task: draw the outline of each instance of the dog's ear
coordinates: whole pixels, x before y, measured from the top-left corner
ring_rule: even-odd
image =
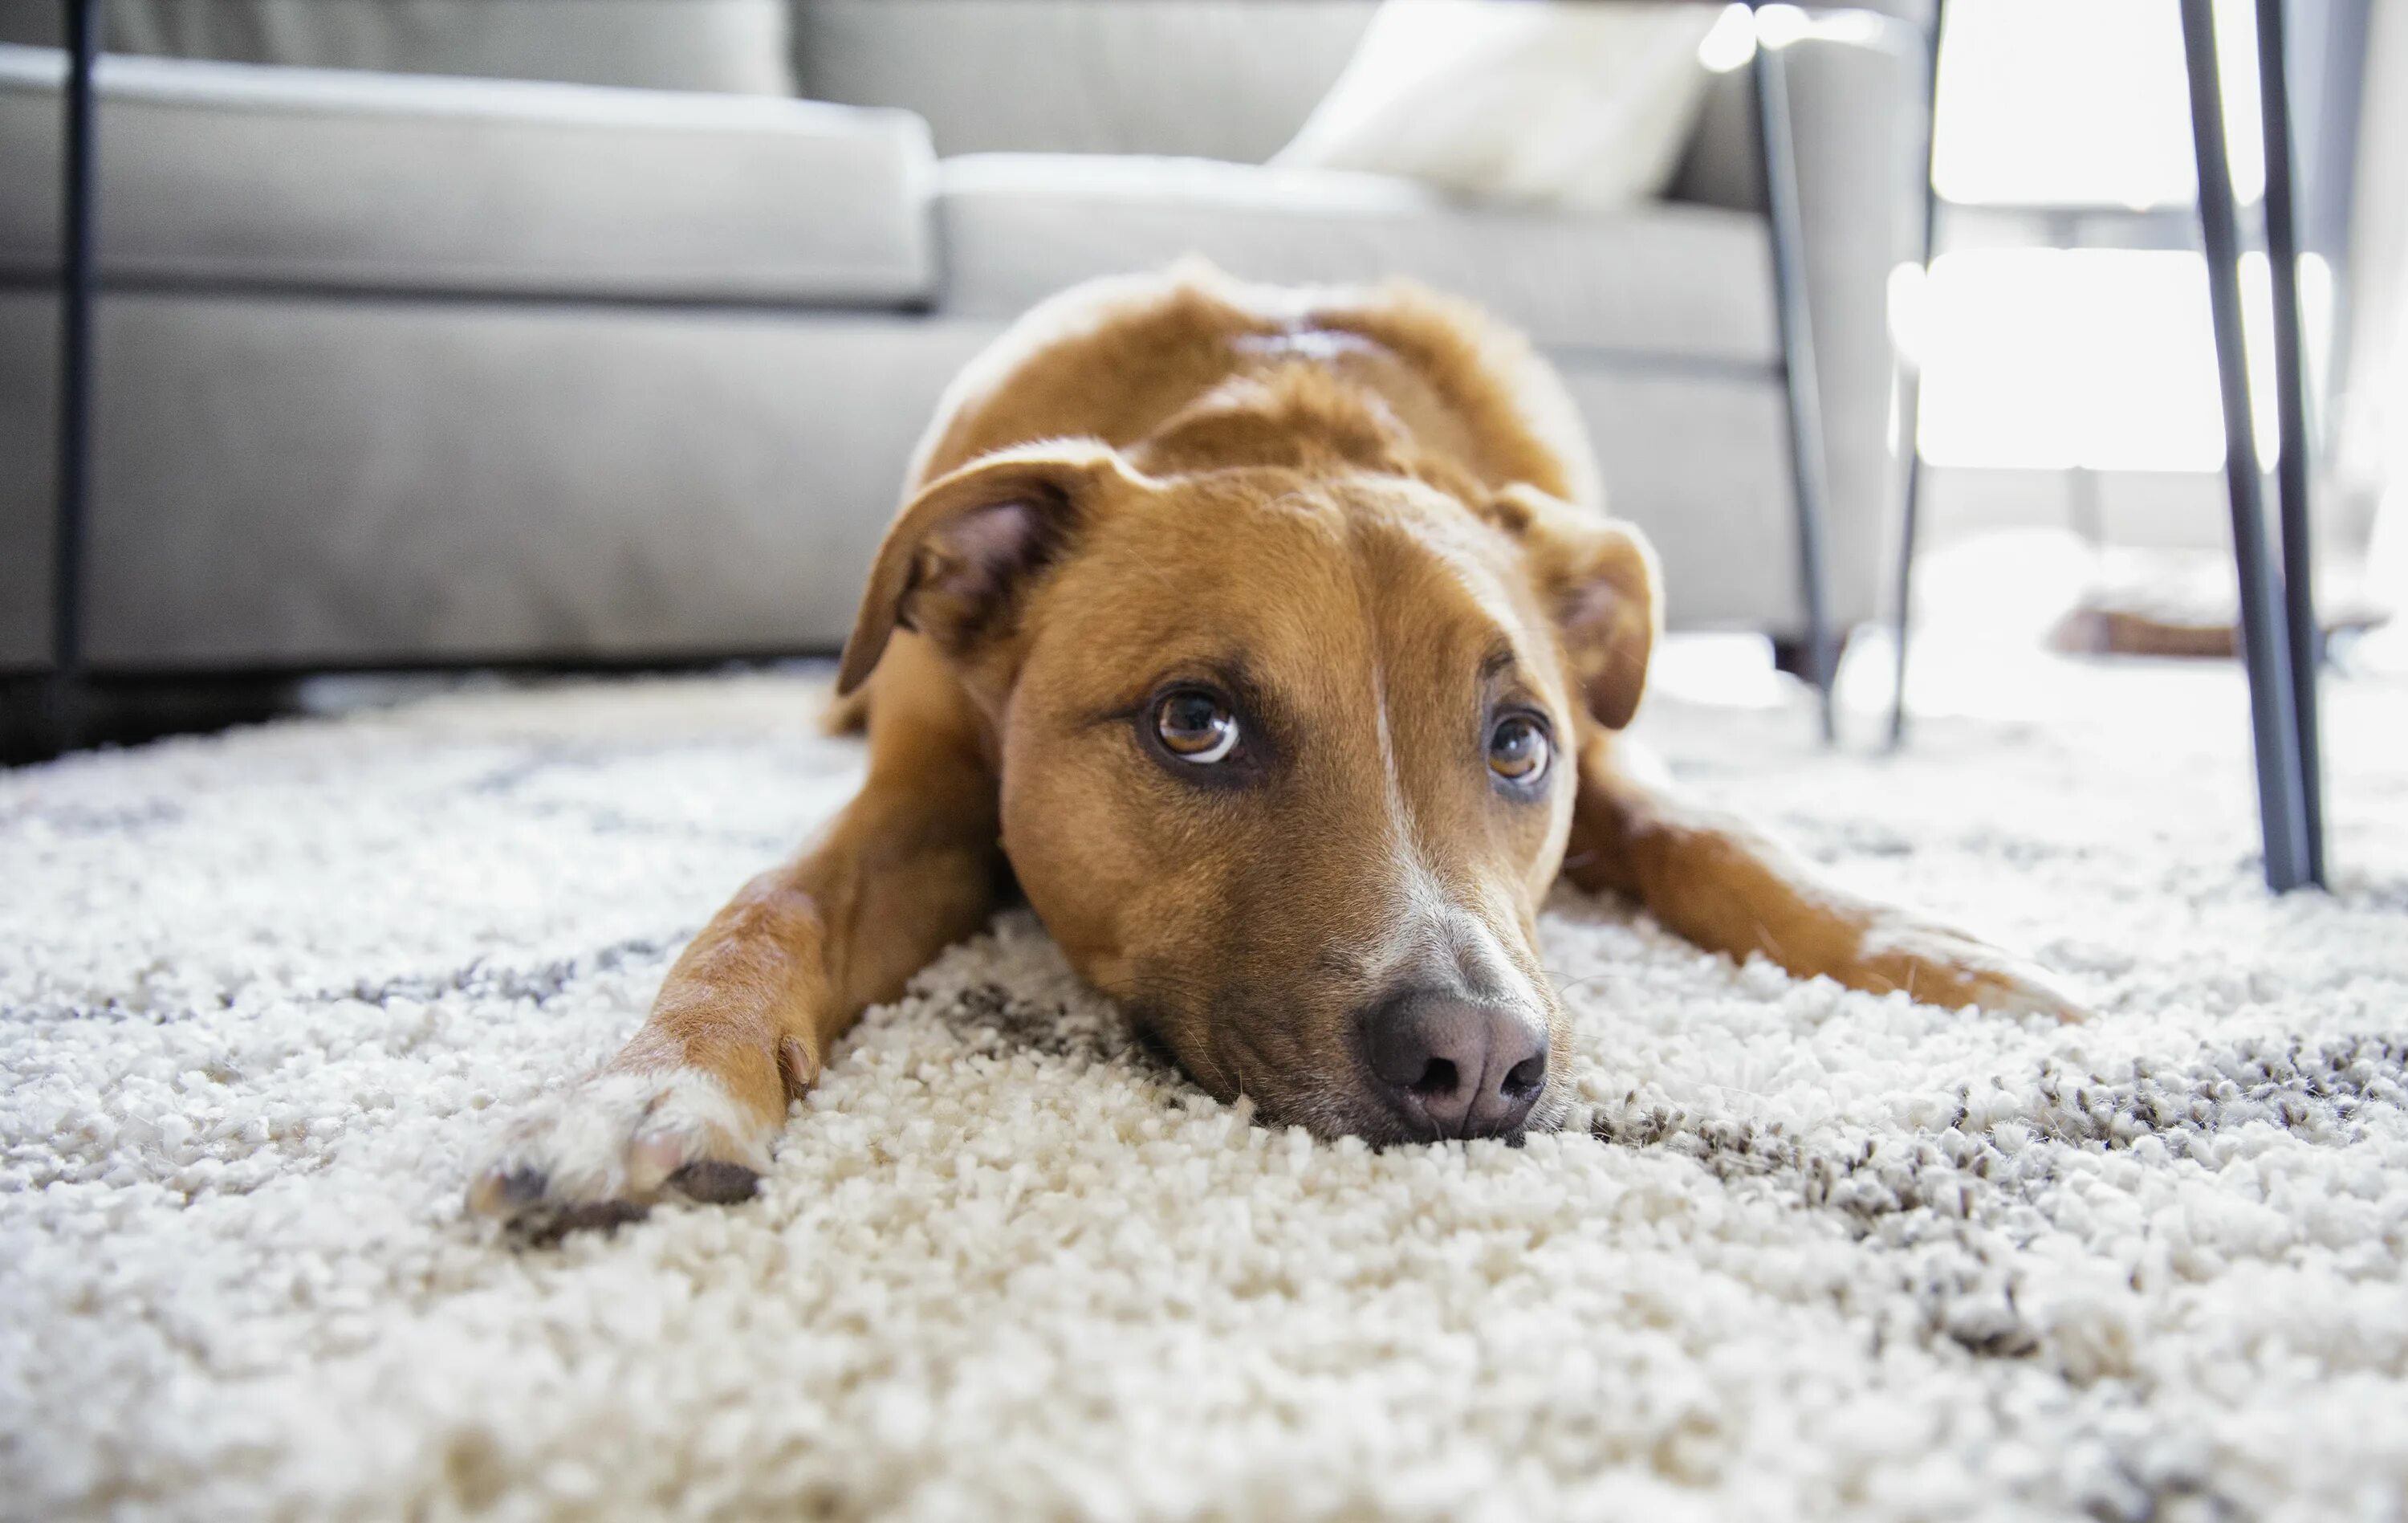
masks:
[[[1097,440],[1073,439],[1022,446],[982,456],[924,487],[897,518],[882,541],[840,662],[836,691],[847,696],[867,679],[897,626],[924,634],[955,655],[1011,618],[1027,578],[1058,558],[1115,485],[1139,480],[1112,449]]]
[[[1600,724],[1616,730],[1630,723],[1643,692],[1648,661],[1660,630],[1659,577],[1652,547],[1635,526],[1567,503],[1526,484],[1508,486],[1484,510],[1488,521],[1522,543],[1535,589],[1555,618],[1586,708]]]

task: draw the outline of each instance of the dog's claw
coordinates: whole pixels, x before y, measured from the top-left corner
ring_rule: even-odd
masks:
[[[508,1170],[499,1167],[487,1170],[473,1181],[467,1192],[467,1208],[474,1215],[498,1217],[508,1214],[511,1208],[540,1197],[541,1179],[530,1170]],[[531,1182],[532,1188],[522,1193],[522,1181]]]
[[[704,1160],[686,1165],[669,1176],[668,1185],[695,1201],[715,1204],[735,1204],[751,1199],[757,1193],[760,1174],[740,1164],[720,1160]]]
[[[612,1231],[621,1225],[645,1219],[651,1210],[647,1205],[623,1200],[608,1200],[580,1204],[552,1212],[538,1214],[513,1221],[513,1230],[533,1244],[552,1244],[571,1232],[584,1230]]]
[[[539,1171],[527,1168],[490,1170],[470,1186],[468,1205],[472,1214],[499,1220],[516,1239],[534,1244],[552,1244],[574,1230],[609,1230],[649,1215],[648,1204],[618,1199],[562,1204],[545,1202],[546,1179]]]

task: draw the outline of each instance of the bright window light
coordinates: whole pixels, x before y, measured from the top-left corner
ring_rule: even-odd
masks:
[[[1753,61],[1755,47],[1755,21],[1746,5],[1732,4],[1726,7],[1714,24],[1700,42],[1698,54],[1699,62],[1708,71],[1719,74],[1732,72]]]
[[[1710,72],[1724,75],[1751,63],[1759,36],[1767,47],[1779,50],[1807,37],[1870,47],[1881,43],[1887,23],[1880,14],[1847,8],[1816,14],[1790,5],[1768,5],[1754,13],[1743,4],[1727,5],[1698,46],[1698,60]]]
[[[2224,442],[2203,258],[2179,251],[2100,249],[2003,249],[1955,252],[1939,256],[1917,294],[1913,280],[1893,280],[1893,323],[1911,352],[1924,356],[1918,441],[1925,459],[1936,465],[2014,468],[2179,471],[2220,470]],[[2267,260],[2250,253],[2242,267],[2244,332],[2252,355],[2255,426],[2261,459],[2273,460],[2276,426],[2271,361],[2272,295]],[[2329,305],[2329,276],[2318,261],[2302,266],[2302,303],[2313,333],[2318,309]]]
[[[2177,0],[1951,0],[1942,60],[1933,176],[1942,196],[1959,203],[2147,208],[2190,204],[2195,195],[2195,171]],[[2257,60],[2251,0],[2215,0],[2219,65],[2226,82],[2226,128],[2237,194],[2254,203],[2262,194],[2265,171],[2256,91]]]

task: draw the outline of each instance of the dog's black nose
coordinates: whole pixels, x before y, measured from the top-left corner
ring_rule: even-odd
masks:
[[[1510,1134],[1520,1128],[1544,1085],[1548,1057],[1546,1033],[1512,1010],[1471,1001],[1447,991],[1421,989],[1397,995],[1373,1007],[1365,1017],[1362,1033],[1367,1062],[1393,1103],[1410,1122],[1440,1137],[1482,1137]]]

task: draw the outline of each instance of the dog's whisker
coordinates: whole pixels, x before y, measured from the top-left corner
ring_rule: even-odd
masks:
[[[1578,988],[1613,977],[1619,970],[1609,970],[1576,977],[1570,977],[1561,970],[1551,969],[1541,969],[1549,977],[1554,991],[1559,998],[1568,995]]]
[[[1208,1003],[1211,998],[1211,990],[1201,983],[1163,975],[1154,975],[1098,982],[1092,986],[1107,998],[1125,1002],[1141,1001],[1155,995],[1168,993],[1189,997],[1200,996]]]

